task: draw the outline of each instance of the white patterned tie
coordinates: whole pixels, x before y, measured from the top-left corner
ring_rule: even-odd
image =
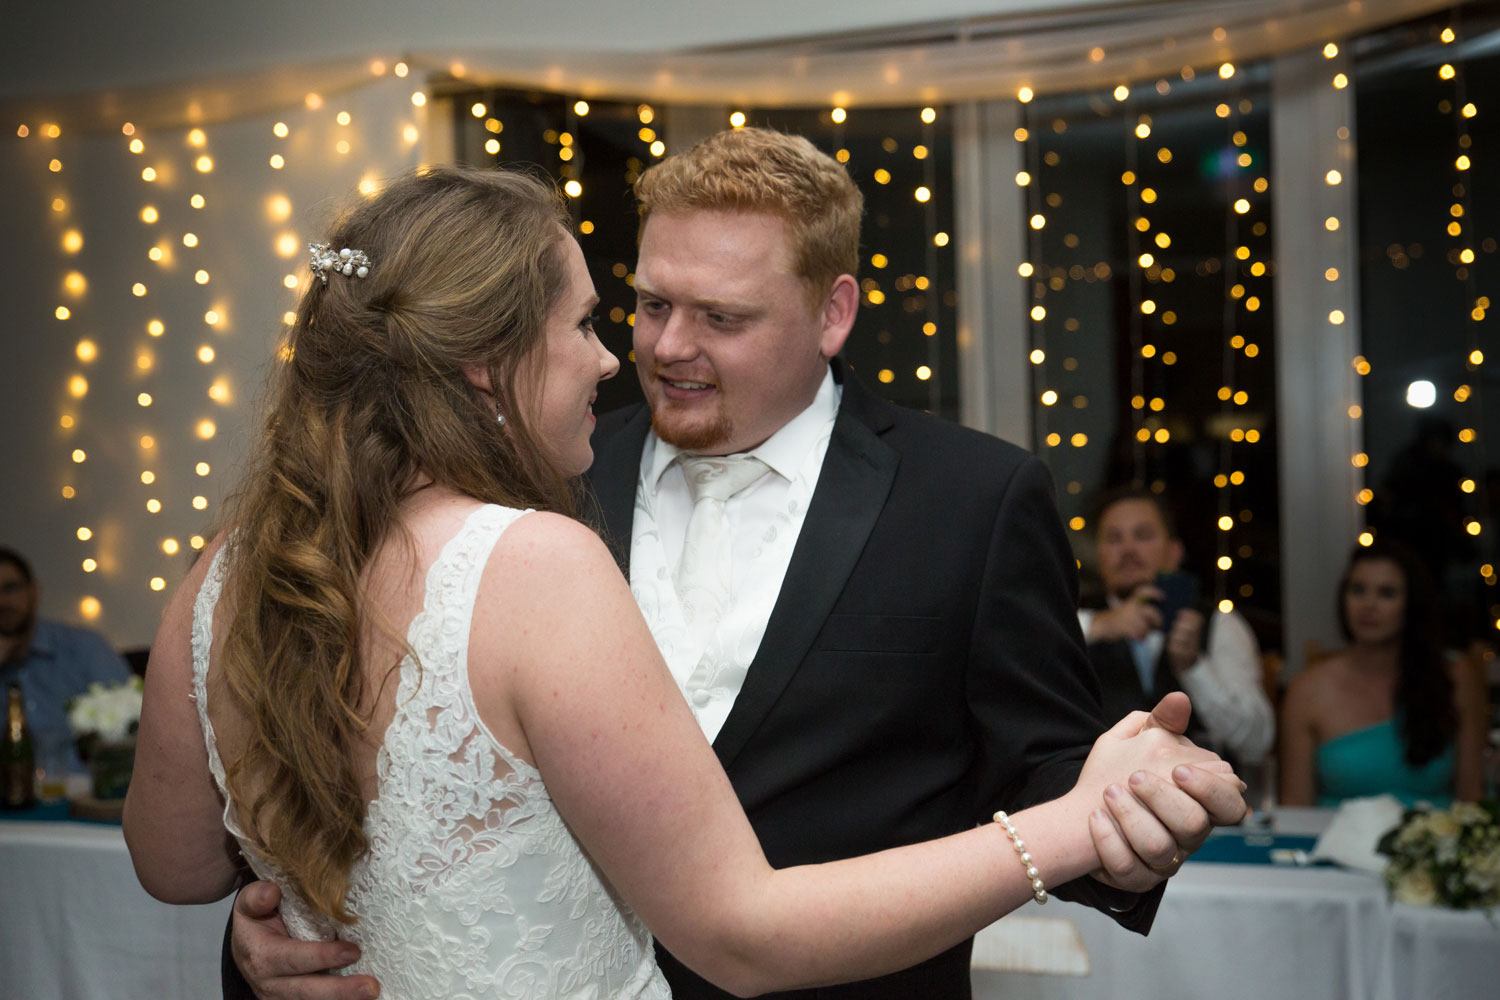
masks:
[[[761,460],[747,456],[717,457],[682,454],[678,459],[691,495],[693,505],[674,582],[686,623],[691,631],[705,641],[727,609],[731,580],[732,538],[726,522],[725,509],[728,499],[758,481],[770,468]]]

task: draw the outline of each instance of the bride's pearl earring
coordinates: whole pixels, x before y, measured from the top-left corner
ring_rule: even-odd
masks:
[[[505,419],[502,413],[497,413],[497,422],[502,425],[505,423]]]

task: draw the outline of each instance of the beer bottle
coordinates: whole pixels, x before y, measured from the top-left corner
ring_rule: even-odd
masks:
[[[0,808],[11,809],[31,808],[35,803],[35,764],[33,744],[25,716],[20,685],[12,682],[7,689],[6,719],[3,737],[0,741]]]

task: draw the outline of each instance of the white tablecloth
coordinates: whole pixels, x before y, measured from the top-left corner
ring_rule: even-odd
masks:
[[[1005,941],[1004,920],[977,936],[973,977],[976,999],[1035,998],[1042,1000],[1202,1000],[1271,1000],[1474,1000],[1500,995],[1500,916],[1494,924],[1480,914],[1390,904],[1379,876],[1330,868],[1188,862],[1169,885],[1149,937],[1125,932],[1098,911],[1060,901],[1020,911],[1025,918],[1062,918],[1074,924],[1087,954],[1087,976],[994,970],[990,954],[1015,954],[1018,940],[993,950],[990,940]],[[1303,832],[1309,817],[1306,813],[1280,825],[1285,832]]]
[[[1005,940],[1001,922],[977,938],[973,979],[977,998],[1212,1000],[1467,1000],[1500,995],[1500,928],[1479,914],[1389,905],[1379,878],[1337,869],[1190,863],[1172,880],[1149,938],[1125,932],[1097,911],[1059,901],[1025,908],[1019,916],[1050,922],[1026,927],[1026,941]],[[138,886],[119,828],[102,824],[0,822],[0,997],[9,1000],[202,1000],[219,996],[220,943],[231,901],[182,908],[156,902]],[[985,967],[1007,951],[1053,949],[1059,968],[1079,967],[1062,956],[1077,940],[1086,952],[1086,976],[996,971]]]
[[[155,901],[138,884],[119,827],[98,824],[0,821],[0,996],[8,1000],[210,1000],[220,995],[219,963],[222,935],[232,902],[228,900],[205,906],[173,906]]]

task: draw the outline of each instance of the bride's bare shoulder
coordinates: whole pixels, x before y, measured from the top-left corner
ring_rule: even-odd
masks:
[[[509,590],[556,586],[592,588],[596,583],[611,585],[623,582],[619,569],[600,537],[589,527],[567,516],[546,512],[531,512],[519,518],[507,528],[495,545],[486,572],[486,583],[500,582]]]

